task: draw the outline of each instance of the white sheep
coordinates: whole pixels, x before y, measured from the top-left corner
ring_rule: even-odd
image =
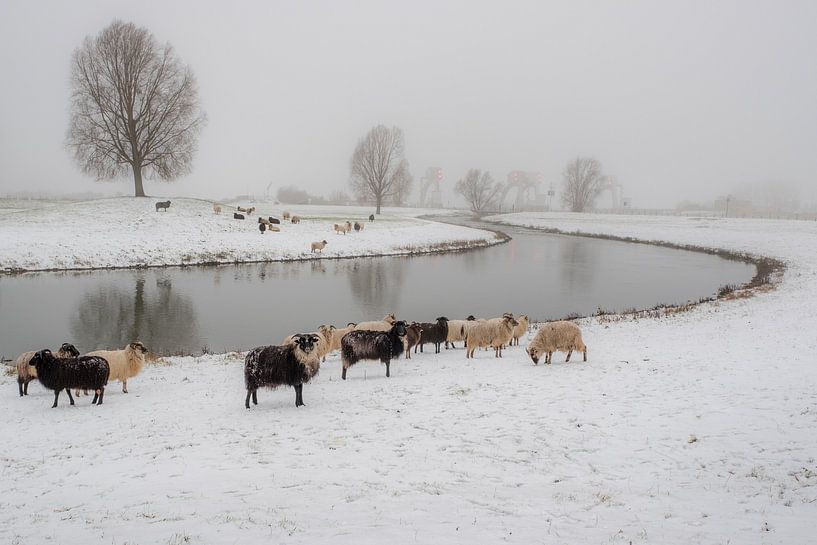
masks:
[[[377,321],[373,321],[361,322],[356,325],[354,329],[357,330],[382,331],[390,331],[396,320],[394,313],[390,313],[381,320]]]
[[[466,358],[473,358],[476,348],[489,347],[493,347],[495,351],[495,357],[502,357],[502,350],[503,346],[509,344],[512,338],[513,329],[518,324],[513,317],[506,315],[501,318],[483,321],[476,320],[473,325],[466,327]]]
[[[313,335],[313,350],[318,359],[325,361],[325,357],[329,353],[335,328],[332,326],[321,325],[318,329],[318,331],[304,334],[296,334],[286,337],[280,345],[296,344],[299,336],[308,335]]]
[[[216,203],[213,203],[213,210],[216,215],[220,215],[222,211],[222,207]]]
[[[350,322],[346,327],[342,328],[336,328],[333,326],[328,326],[332,328],[332,334],[331,338],[330,347],[328,353],[332,353],[341,349],[341,340],[344,335],[355,329],[356,324]]]
[[[542,324],[534,338],[528,345],[526,349],[534,364],[538,364],[539,357],[545,354],[545,363],[552,364],[552,354],[556,351],[567,352],[566,362],[569,362],[573,351],[583,352],[583,361],[587,362],[587,348],[583,341],[580,328],[575,323],[567,321],[556,321]]]
[[[127,384],[128,379],[132,378],[140,373],[145,363],[145,354],[149,351],[141,342],[137,341],[128,344],[123,350],[103,350],[88,352],[87,356],[98,356],[107,360],[110,366],[110,370],[109,381],[118,380],[122,382],[122,389],[123,393],[128,393]]]
[[[470,319],[462,320],[448,320],[448,333],[446,343],[446,348],[448,348],[448,344],[451,344],[452,348],[457,348],[453,343],[460,341],[464,342],[466,337],[466,328],[470,325],[476,322],[472,315]]]
[[[529,326],[529,316],[522,314],[517,319],[518,324],[514,327],[513,334],[513,339],[510,345],[519,345],[519,338],[526,334]]]
[[[322,253],[323,250],[327,244],[327,240],[321,240],[323,241],[319,241],[313,242],[311,244],[311,251],[313,252],[318,251]]]

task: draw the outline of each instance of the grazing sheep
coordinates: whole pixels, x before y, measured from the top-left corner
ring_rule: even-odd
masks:
[[[587,362],[587,348],[583,341],[580,328],[575,323],[567,321],[556,321],[542,324],[534,338],[528,345],[526,350],[534,364],[538,364],[540,356],[545,355],[545,364],[552,364],[552,355],[554,351],[568,352],[565,362],[569,362],[573,351],[583,352],[583,361]]]
[[[349,332],[354,330],[356,325],[355,323],[349,323],[346,327],[342,328],[334,328],[334,326],[329,326],[333,328],[329,351],[328,353],[332,353],[341,349],[341,340],[344,335]]]
[[[333,224],[335,225],[333,227],[337,235],[341,233],[345,235],[347,232],[345,225]]]
[[[449,320],[448,325],[448,333],[444,348],[448,349],[450,344],[452,348],[456,348],[454,343],[457,341],[465,341],[466,327],[476,319],[472,316],[470,316],[465,320]]]
[[[140,373],[145,363],[145,354],[149,351],[140,341],[130,343],[121,350],[102,350],[89,352],[86,356],[96,356],[101,357],[107,360],[110,366],[110,381],[117,380],[122,382],[122,392],[128,394],[127,383],[128,379],[134,377]]]
[[[241,214],[237,213],[234,213],[233,216],[234,219],[243,220],[245,219],[245,216]]]
[[[281,221],[278,219],[271,216],[269,217],[268,218],[268,222],[271,224],[280,225]]]
[[[423,331],[421,325],[416,322],[414,322],[406,327],[406,335],[404,339],[405,355],[406,359],[411,359],[411,349],[419,343],[422,332]]]
[[[264,233],[266,229],[266,225],[262,223],[260,223],[259,226],[258,226],[261,233],[261,234],[265,234]]]
[[[222,207],[219,205],[215,203],[213,203],[213,210],[216,215],[220,215],[222,211]]]
[[[267,227],[267,231],[272,232],[279,232],[281,231],[279,227],[276,225],[270,225]]]
[[[36,351],[29,351],[18,356],[14,363],[18,374],[17,379],[20,397],[27,395],[28,384],[32,381],[37,378],[37,373],[35,368],[30,365],[31,358],[35,355]],[[67,343],[63,343],[56,354],[56,358],[68,358],[81,355],[74,345]]]
[[[495,351],[495,357],[502,357],[502,347],[510,342],[512,337],[513,329],[517,324],[515,319],[507,315],[498,319],[483,321],[476,320],[473,325],[467,327],[466,332],[466,347],[467,349],[466,358],[473,358],[476,348],[489,347],[493,347]]]
[[[170,200],[166,201],[164,201],[155,203],[156,212],[158,212],[160,209],[165,211],[169,208],[171,204]]]
[[[357,232],[362,231],[364,228],[364,224],[357,222],[355,222],[354,225],[354,230]]]
[[[258,218],[258,223],[260,224],[269,225],[270,223],[268,219],[261,217]]]
[[[354,329],[357,330],[382,331],[389,331],[396,321],[394,313],[390,313],[381,320],[379,321],[371,321],[361,322],[356,325]]]
[[[529,326],[529,317],[526,315],[520,315],[517,319],[518,324],[514,328],[513,333],[513,337],[511,345],[519,345],[519,338],[526,334]]]
[[[298,334],[293,336],[293,342],[282,346],[268,346],[258,347],[248,352],[245,358],[244,376],[247,393],[245,400],[245,408],[250,409],[250,398],[257,405],[257,390],[261,387],[275,388],[284,385],[292,386],[296,393],[296,407],[304,405],[302,394],[303,384],[308,382],[319,372],[320,362],[314,349],[316,336],[309,334]]]
[[[440,353],[440,348],[441,344],[446,342],[449,328],[448,319],[445,317],[438,317],[435,323],[420,323],[420,327],[422,330],[421,338],[418,344],[421,353],[425,343],[433,343],[435,346],[435,353]]]
[[[323,241],[313,242],[311,244],[311,251],[313,252],[318,251],[322,253],[323,250],[327,244],[327,240],[321,240]]]
[[[371,214],[369,217],[369,221],[372,222],[373,222],[375,218],[374,214]]]
[[[37,352],[31,359],[29,363],[37,369],[37,378],[43,386],[55,392],[54,402],[52,408],[57,407],[60,392],[65,389],[68,395],[71,405],[75,404],[70,389],[75,388],[96,391],[92,403],[102,405],[105,385],[107,384],[110,371],[109,364],[104,358],[96,356],[83,356],[63,358],[56,358],[48,349]]]
[[[289,220],[291,216],[290,212],[288,211],[284,211],[282,214],[282,219],[285,220]]]
[[[346,380],[347,369],[361,360],[379,360],[386,365],[386,377],[390,377],[390,360],[398,358],[403,353],[404,347],[403,338],[406,334],[406,324],[402,321],[396,321],[392,327],[387,331],[354,330],[343,336],[341,340],[341,355],[343,366],[342,379]]]
[[[293,215],[290,220],[292,224],[296,224],[300,223],[301,219],[301,217],[296,215]]]

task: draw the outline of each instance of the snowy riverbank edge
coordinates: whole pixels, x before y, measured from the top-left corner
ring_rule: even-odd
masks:
[[[263,201],[241,203],[245,207],[256,207],[256,211],[244,221],[233,219],[234,205],[221,203],[222,214],[214,214],[212,202],[188,198],[171,199],[173,205],[166,211],[156,212],[154,199],[114,198],[93,201],[56,203],[0,214],[0,270],[6,273],[44,271],[132,268],[307,260],[316,259],[411,255],[456,251],[489,246],[506,240],[493,232],[430,221],[418,216],[440,212],[426,209],[387,209],[371,223],[368,219],[371,208],[359,207],[278,205]],[[280,232],[260,234],[256,217],[281,217],[285,210],[302,217],[298,225],[283,221]],[[346,221],[362,223],[363,230],[345,235],[336,234],[332,225]],[[321,254],[312,252],[311,243],[323,240],[329,242]]]
[[[305,407],[295,409],[292,389],[259,392],[259,406],[243,409],[242,354],[175,357],[151,366],[129,384],[130,394],[122,395],[113,384],[102,408],[90,407],[85,397],[74,407],[49,408],[53,397],[34,383],[30,398],[18,400],[13,377],[0,377],[0,402],[5,408],[4,435],[13,439],[0,445],[6,478],[0,480],[0,539],[13,543],[214,543],[267,540],[290,543],[370,543],[414,541],[425,543],[719,543],[764,544],[809,542],[817,505],[817,377],[817,303],[817,226],[802,222],[731,221],[699,224],[672,218],[564,217],[502,217],[503,223],[605,233],[769,256],[786,262],[787,269],[773,290],[757,290],[752,297],[713,301],[670,316],[592,317],[581,321],[590,361],[533,366],[523,351],[532,333],[497,362],[485,351],[466,361],[462,348],[396,361],[387,380],[380,365],[359,363],[342,382],[338,355],[330,356],[315,381],[304,388]]]

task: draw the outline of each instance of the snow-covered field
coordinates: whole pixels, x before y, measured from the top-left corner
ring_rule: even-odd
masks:
[[[225,204],[221,215],[214,214],[211,202],[194,199],[173,199],[168,212],[156,212],[155,203],[160,199],[137,199],[124,197],[81,202],[64,202],[23,210],[16,209],[24,200],[8,204],[12,212],[0,214],[0,269],[38,270],[171,265],[307,259],[321,256],[311,252],[311,242],[325,240],[329,243],[322,254],[327,257],[340,257],[407,254],[494,244],[500,240],[491,232],[421,220],[417,216],[440,211],[418,209],[385,209],[383,215],[373,222],[366,221],[372,209],[360,207],[292,206],[245,202],[243,207],[256,206],[257,212],[243,221],[233,219],[234,208]],[[279,216],[285,209],[304,218],[299,225],[284,222],[279,233],[259,233],[257,216]],[[365,221],[363,232],[339,235],[334,232],[333,223]]]
[[[242,359],[233,355],[181,358],[148,367],[122,395],[113,384],[102,407],[90,407],[88,398],[51,410],[52,395],[33,383],[28,398],[18,400],[13,376],[0,378],[0,402],[3,406],[0,493],[0,543],[214,544],[231,543],[510,543],[802,544],[815,542],[813,524],[817,511],[817,224],[806,222],[519,214],[492,219],[508,223],[612,234],[745,251],[781,258],[789,268],[776,288],[751,297],[700,305],[691,311],[659,320],[583,321],[590,361],[533,366],[520,347],[508,349],[502,361],[485,351],[466,361],[462,349],[397,361],[388,380],[379,364],[359,363],[342,383],[338,356],[331,356],[314,383],[304,387],[305,407],[295,409],[293,390],[260,391],[258,407],[243,409]]]

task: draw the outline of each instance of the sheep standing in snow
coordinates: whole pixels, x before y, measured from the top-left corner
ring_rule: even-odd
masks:
[[[396,319],[394,313],[389,313],[382,320],[376,321],[367,321],[358,323],[354,329],[357,330],[382,331],[389,331],[395,323]]]
[[[466,335],[467,358],[473,358],[476,349],[489,346],[494,348],[495,352],[495,357],[502,357],[502,347],[510,343],[512,337],[513,329],[517,324],[515,319],[507,315],[495,320],[480,321],[478,320],[472,325],[467,328]]]
[[[314,345],[317,340],[313,334],[297,334],[293,336],[293,342],[282,346],[265,346],[256,348],[247,353],[245,360],[244,376],[247,393],[245,400],[245,408],[250,409],[250,398],[257,405],[257,390],[261,387],[275,388],[283,385],[292,386],[296,393],[296,407],[304,405],[302,394],[303,384],[308,382],[319,372],[320,362],[314,349]]]
[[[110,368],[110,373],[109,380],[118,380],[122,382],[122,389],[123,393],[128,393],[127,385],[128,379],[134,377],[140,373],[145,363],[145,356],[148,350],[141,342],[137,341],[129,344],[122,350],[102,350],[90,352],[86,356],[96,356],[101,357],[108,361]]]
[[[370,214],[369,219],[370,222],[372,222],[376,219],[375,218],[374,214]]]
[[[351,232],[353,228],[352,223],[348,221],[345,224],[346,233],[347,232]]]
[[[526,350],[534,364],[538,364],[539,358],[545,354],[545,364],[552,364],[552,354],[556,351],[567,352],[566,362],[569,362],[573,351],[583,352],[583,361],[587,362],[587,348],[583,341],[580,328],[575,323],[567,321],[556,321],[542,324],[534,338],[528,345]]]
[[[282,214],[282,219],[285,220],[289,220],[291,216],[291,213],[288,211],[284,211]]]
[[[529,326],[529,316],[522,314],[517,319],[518,324],[514,328],[513,333],[513,337],[511,345],[519,345],[519,340],[522,336],[526,334]]]
[[[406,335],[404,339],[405,352],[405,356],[407,359],[411,359],[411,349],[416,346],[419,342],[423,331],[421,325],[416,322],[414,322],[406,327]]]
[[[389,331],[354,330],[348,333],[341,338],[342,379],[346,380],[347,369],[359,361],[364,360],[379,360],[386,365],[386,377],[390,377],[390,360],[398,358],[403,353],[404,347],[403,338],[406,334],[406,324],[402,321],[396,321]]]
[[[286,337],[281,344],[281,346],[296,343],[298,335],[311,335],[313,340],[313,350],[317,357],[325,361],[325,357],[329,352],[333,336],[335,330],[334,326],[328,325],[321,325],[316,332],[312,332],[303,334],[296,334]]]
[[[213,210],[216,215],[220,215],[222,211],[222,207],[216,203],[213,203]]]
[[[333,228],[337,235],[338,234],[347,234],[347,231],[345,225],[333,224]]]
[[[454,343],[458,341],[464,342],[465,340],[466,327],[475,320],[474,316],[470,316],[465,320],[449,320],[448,325],[448,332],[445,347],[447,350],[450,344],[452,348],[456,348]]]
[[[103,401],[104,389],[107,383],[110,369],[108,363],[104,358],[95,356],[84,356],[64,358],[56,358],[48,349],[37,352],[31,359],[29,363],[37,369],[37,377],[43,386],[55,392],[54,402],[52,408],[57,407],[60,392],[65,388],[72,406],[75,403],[70,391],[71,388],[94,390],[95,394],[92,403],[101,405]]]
[[[296,215],[293,215],[290,220],[292,224],[299,224],[301,220],[301,217]]]
[[[448,319],[445,317],[438,317],[435,323],[421,323],[420,326],[422,332],[420,340],[418,344],[421,353],[423,350],[423,346],[427,343],[433,343],[435,346],[435,353],[439,353],[441,344],[446,342],[449,328]]]
[[[155,203],[155,208],[157,213],[160,209],[161,210],[167,211],[171,204],[171,200],[165,201]]]
[[[313,253],[317,251],[321,253],[327,244],[327,240],[321,240],[323,241],[312,242],[311,245],[311,250]]]
[[[341,340],[344,335],[355,329],[356,324],[349,322],[346,327],[342,328],[335,328],[332,325],[332,332],[330,345],[328,353],[332,353],[341,349]]]
[[[22,354],[15,360],[14,364],[17,370],[17,379],[19,390],[19,395],[22,396],[28,395],[27,390],[29,383],[37,378],[36,368],[30,365],[30,361],[36,352],[30,351]],[[75,357],[81,355],[75,346],[69,343],[63,343],[57,352],[56,357],[61,359]]]
[[[356,221],[354,224],[354,230],[357,232],[362,231],[364,228],[364,224],[360,223]]]

